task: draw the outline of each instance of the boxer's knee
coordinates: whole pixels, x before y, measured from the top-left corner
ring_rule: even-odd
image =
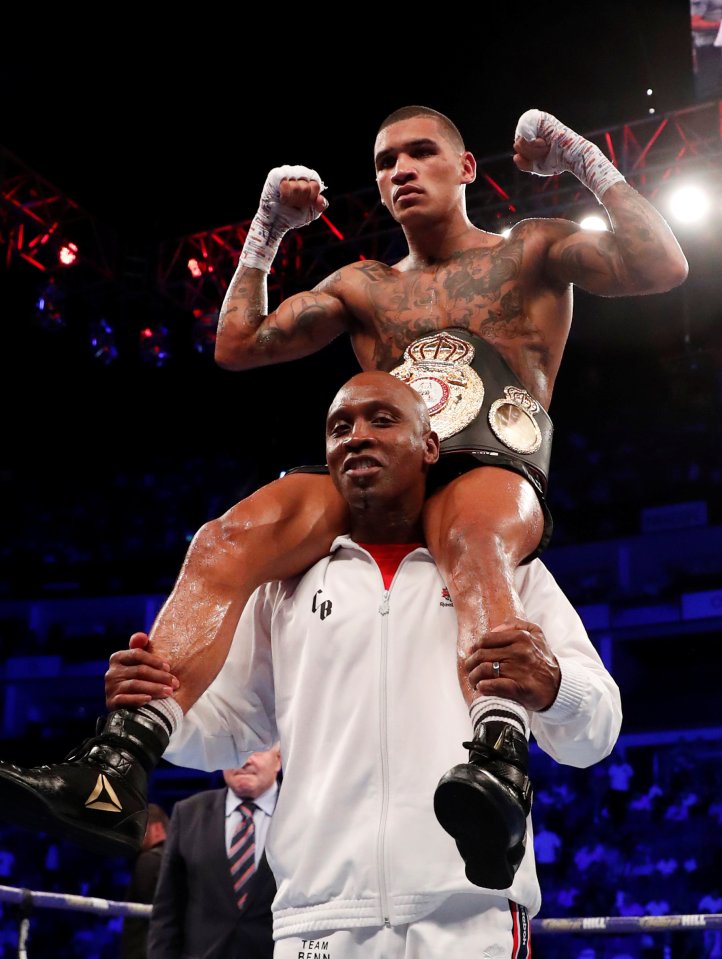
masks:
[[[247,552],[252,525],[247,517],[226,515],[211,520],[202,525],[194,536],[189,547],[184,565],[203,572],[206,577],[214,573],[213,578],[217,578],[219,572],[226,569],[232,577],[234,565],[242,563]]]
[[[438,556],[462,556],[474,566],[477,558],[485,564],[492,562],[511,567],[517,566],[537,547],[544,530],[544,516],[537,495],[527,481],[513,473],[490,469],[479,469],[463,476],[438,493],[428,502],[424,517],[425,527],[431,550],[438,562]]]

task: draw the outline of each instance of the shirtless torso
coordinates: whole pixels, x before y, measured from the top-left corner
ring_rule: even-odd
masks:
[[[220,364],[235,369],[296,359],[319,349],[342,332],[348,333],[361,369],[390,371],[398,364],[405,348],[416,339],[442,329],[463,328],[490,342],[512,368],[527,389],[547,410],[572,320],[572,284],[550,281],[543,269],[551,245],[574,228],[564,220],[525,220],[515,226],[507,239],[469,226],[464,248],[428,265],[415,266],[409,256],[393,267],[373,260],[351,263],[317,285],[312,293],[301,293],[287,299],[256,333],[255,343],[246,342],[241,352],[233,330],[224,326],[218,352]],[[227,310],[234,310],[229,298]]]
[[[348,332],[361,369],[389,371],[397,365],[405,348],[415,339],[443,329],[456,328],[466,329],[493,344],[527,388],[547,410],[572,319],[572,294],[570,286],[554,288],[545,282],[539,266],[555,232],[547,221],[527,221],[518,225],[506,239],[474,230],[469,236],[470,247],[425,268],[415,268],[407,258],[394,267],[367,261],[344,268],[320,286],[343,300],[350,318]]]

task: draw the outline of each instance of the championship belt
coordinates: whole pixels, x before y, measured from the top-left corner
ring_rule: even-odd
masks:
[[[461,431],[477,417],[484,401],[484,384],[471,365],[475,354],[474,346],[465,340],[443,331],[415,340],[405,351],[401,365],[390,371],[392,375],[409,385],[420,394],[426,404],[432,423],[432,427],[441,441]]]
[[[547,476],[553,428],[547,413],[535,398],[526,390],[495,348],[485,340],[464,330],[444,330],[416,340],[405,349],[402,363],[390,372],[417,391],[425,401],[433,427],[443,442],[442,452],[455,450],[478,451],[505,450],[531,459],[526,461]]]

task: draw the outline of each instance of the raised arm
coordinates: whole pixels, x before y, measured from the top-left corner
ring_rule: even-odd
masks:
[[[552,175],[565,171],[573,173],[606,208],[612,228],[611,232],[587,232],[569,222],[560,238],[552,243],[547,254],[546,275],[556,284],[575,284],[590,292],[605,296],[633,295],[665,292],[685,281],[688,270],[687,261],[669,226],[656,208],[626,182],[623,176],[596,146],[562,124],[548,113],[532,109],[521,117],[516,132],[514,161],[520,169],[541,175]]]
[[[259,208],[250,226],[238,266],[227,291],[220,312],[215,351],[216,362],[225,369],[238,370],[297,359],[319,350],[347,328],[347,314],[341,295],[342,284],[337,274],[308,293],[300,293],[288,298],[273,313],[268,314],[267,277],[283,237],[288,230],[304,226],[320,216],[329,204],[321,194],[324,185],[315,171],[300,166],[284,166],[270,171],[263,189]]]

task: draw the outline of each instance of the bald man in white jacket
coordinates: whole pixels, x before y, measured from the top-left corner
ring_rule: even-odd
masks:
[[[275,959],[420,959],[521,958],[530,955],[529,920],[540,909],[541,895],[534,862],[531,814],[527,819],[523,858],[508,889],[488,889],[469,881],[452,838],[434,816],[433,797],[440,773],[464,760],[473,731],[468,709],[459,690],[455,659],[457,622],[450,596],[420,535],[425,473],[438,455],[438,441],[415,391],[382,372],[355,376],[333,400],[326,428],[329,470],[352,512],[350,535],[337,538],[330,554],[300,577],[260,587],[245,608],[228,659],[216,680],[185,716],[163,757],[179,765],[210,770],[241,765],[249,754],[281,740],[283,783],[265,849],[279,889],[273,904]],[[531,734],[542,749],[559,762],[585,768],[610,754],[622,725],[619,689],[599,658],[580,619],[544,565],[537,559],[518,570],[516,583],[527,617],[485,635],[467,661],[468,674],[482,695],[514,698],[529,711]],[[114,654],[105,684],[109,708],[138,702],[172,682],[159,661],[141,648]]]

